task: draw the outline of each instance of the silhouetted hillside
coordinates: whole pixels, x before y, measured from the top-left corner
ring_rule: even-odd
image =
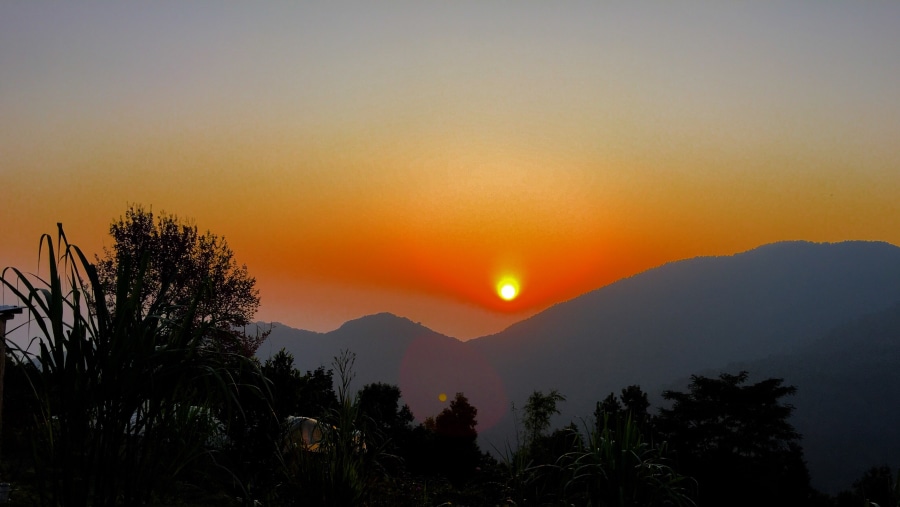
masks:
[[[875,350],[863,357],[849,342],[862,331],[834,334],[822,341],[827,332],[862,316],[885,310],[900,301],[900,248],[886,243],[860,242],[825,244],[790,242],[769,245],[732,256],[699,258],[670,263],[556,305],[497,334],[462,343],[400,317],[382,313],[353,321],[324,335],[278,327],[259,353],[264,357],[284,347],[294,353],[300,370],[328,364],[342,347],[357,352],[357,388],[372,380],[397,383],[419,419],[436,414],[442,407],[436,396],[463,391],[479,410],[479,428],[484,448],[504,448],[514,437],[509,401],[521,407],[531,391],[557,389],[568,397],[556,422],[560,424],[591,416],[596,402],[627,385],[638,384],[654,397],[676,380],[730,364],[803,354],[770,372],[795,368],[794,376],[776,372],[801,389],[803,406],[798,402],[798,426],[807,435],[808,454],[818,458],[829,445],[851,446],[855,439],[839,444],[834,430],[824,429],[820,439],[813,420],[826,415],[809,407],[820,407],[811,385],[828,385],[832,398],[821,407],[847,407],[859,413],[877,398],[878,383],[890,381],[889,362],[883,364],[886,371],[870,378],[858,372],[849,377],[823,376],[822,371],[848,371],[837,367],[859,360],[870,369],[869,359],[897,357]],[[857,425],[850,418],[845,424],[869,435],[868,445],[849,450],[854,458],[834,458],[872,466],[868,454],[882,427]],[[833,475],[826,467],[814,465],[812,474]],[[871,391],[859,393],[867,385]]]
[[[785,352],[820,336],[836,326],[864,314],[883,309],[900,300],[900,248],[885,243],[861,242],[826,244],[793,242],[768,245],[733,256],[700,258],[670,263],[557,305],[500,333],[468,342],[492,363],[507,383],[511,399],[522,400],[533,390],[555,388],[569,396],[563,419],[591,413],[595,401],[627,384],[640,384],[649,390],[704,369]]]

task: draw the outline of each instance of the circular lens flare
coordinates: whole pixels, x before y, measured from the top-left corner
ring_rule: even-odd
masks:
[[[506,278],[500,281],[497,286],[498,295],[505,301],[510,301],[514,299],[518,296],[519,290],[518,284],[515,280]]]

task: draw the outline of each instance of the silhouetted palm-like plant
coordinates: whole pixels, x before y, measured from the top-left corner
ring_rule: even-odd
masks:
[[[120,265],[121,274],[134,272],[135,276],[119,276],[113,297],[116,312],[110,312],[96,270],[79,248],[69,243],[60,224],[56,251],[51,235],[42,236],[40,246],[47,249],[47,277],[30,276],[12,267],[3,270],[2,282],[24,305],[38,329],[39,352],[28,357],[40,366],[31,381],[34,394],[40,404],[35,441],[35,459],[43,503],[53,505],[134,505],[147,502],[170,487],[188,466],[209,453],[210,431],[221,429],[212,415],[218,409],[239,410],[232,373],[236,367],[254,367],[247,359],[208,348],[202,339],[208,329],[201,329],[191,317],[194,307],[187,308],[177,322],[163,316],[173,314],[165,300],[156,301],[149,312],[142,312],[138,297],[146,260],[138,267]]]

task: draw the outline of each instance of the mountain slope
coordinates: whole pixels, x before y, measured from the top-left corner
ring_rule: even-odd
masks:
[[[513,400],[522,400],[533,390],[555,388],[570,397],[564,408],[566,417],[589,415],[596,401],[628,384],[639,384],[650,389],[698,371],[741,360],[750,360],[788,351],[859,315],[883,309],[900,300],[900,248],[885,243],[863,242],[824,244],[792,242],[769,245],[729,257],[699,258],[667,264],[555,306],[500,333],[468,342],[499,371]]]

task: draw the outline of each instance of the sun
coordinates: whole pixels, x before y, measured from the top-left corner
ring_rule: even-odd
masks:
[[[500,281],[497,286],[498,295],[505,301],[510,301],[514,299],[518,296],[519,290],[518,284],[515,280],[506,278]]]

